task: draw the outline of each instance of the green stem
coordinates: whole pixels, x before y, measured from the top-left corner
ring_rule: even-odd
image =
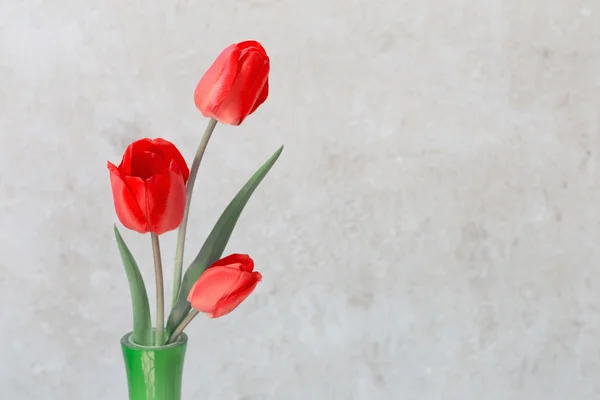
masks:
[[[199,167],[210,138],[214,130],[217,123],[215,119],[211,118],[207,126],[191,166],[186,191],[186,202],[183,219],[179,227],[176,248],[176,254],[174,264],[174,275],[172,299],[172,307],[176,304],[179,294],[182,277],[182,269],[185,241],[192,194]]]
[[[168,344],[173,343],[193,319],[193,318],[199,314],[199,310],[192,309],[188,314],[182,321],[178,327],[174,330],[169,339],[167,343]]]
[[[164,311],[164,292],[163,277],[161,256],[159,238],[155,233],[151,233],[152,246],[154,259],[156,288],[156,328],[155,345],[158,346],[163,345],[165,340]]]

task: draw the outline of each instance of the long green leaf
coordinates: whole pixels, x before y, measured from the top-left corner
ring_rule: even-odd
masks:
[[[190,304],[187,300],[187,296],[193,285],[198,280],[200,276],[211,264],[220,259],[228,241],[242,211],[252,194],[275,163],[283,150],[282,145],[254,174],[247,182],[225,209],[216,223],[198,254],[185,273],[179,293],[178,299],[170,313],[167,324],[167,336],[170,336],[173,331],[181,322],[189,312],[191,308]]]
[[[133,341],[138,344],[143,345],[152,345],[152,329],[150,311],[146,289],[143,278],[141,274],[138,266],[133,256],[124,241],[115,224],[114,231],[121,257],[129,283],[131,295],[133,315]]]

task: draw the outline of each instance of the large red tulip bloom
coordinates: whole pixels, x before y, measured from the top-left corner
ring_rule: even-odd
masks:
[[[125,227],[140,233],[150,232],[159,235],[177,228],[183,219],[186,200],[186,184],[189,174],[189,170],[183,157],[179,151],[172,143],[160,138],[152,140],[147,138],[136,141],[129,145],[118,167],[108,161],[108,165],[115,207],[118,218]]]
[[[231,312],[244,300],[250,295],[262,278],[259,272],[254,271],[254,262],[247,254],[233,254],[214,263],[202,274],[189,293],[188,300],[193,308],[206,314],[211,318],[218,318]]]
[[[252,114],[268,97],[268,77],[270,69],[270,60],[261,44],[255,41],[246,41],[231,45],[222,52],[201,79],[196,88],[194,98],[196,106],[205,117],[213,118],[222,123],[232,125],[240,125],[248,115]]]

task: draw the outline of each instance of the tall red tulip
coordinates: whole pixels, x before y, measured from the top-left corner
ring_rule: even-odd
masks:
[[[218,318],[231,312],[244,300],[250,295],[262,278],[259,272],[254,271],[254,262],[247,254],[233,254],[214,263],[202,274],[189,293],[188,300],[193,308],[208,315],[212,318]]]
[[[232,125],[240,125],[248,115],[252,114],[266,99],[268,95],[268,77],[270,69],[270,60],[261,44],[255,41],[246,41],[228,46],[217,58],[201,79],[195,90],[194,98],[196,106],[205,117],[213,118],[222,123]]]
[[[118,167],[108,161],[108,166],[116,212],[119,219],[124,226],[140,233],[150,232],[158,235],[177,228],[183,219],[186,197],[186,184],[189,174],[187,164],[178,149],[172,143],[160,138],[152,140],[147,138],[136,141],[129,145]]]

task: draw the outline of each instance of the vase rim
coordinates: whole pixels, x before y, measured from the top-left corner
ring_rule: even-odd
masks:
[[[183,331],[179,336],[177,341],[173,343],[167,345],[157,346],[141,345],[136,343],[132,341],[133,332],[129,332],[123,336],[121,340],[121,344],[125,347],[135,350],[149,350],[156,351],[167,350],[178,347],[187,345],[188,337]]]

